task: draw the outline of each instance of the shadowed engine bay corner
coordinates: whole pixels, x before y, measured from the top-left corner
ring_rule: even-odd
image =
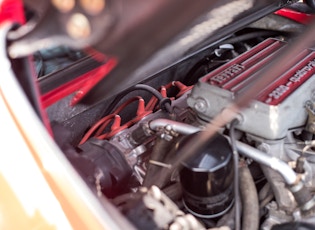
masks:
[[[76,1],[71,9],[55,0],[37,7],[33,1],[25,1],[26,22],[40,21],[25,34],[19,27],[8,33],[8,51],[14,71],[18,75],[25,56],[32,54],[31,61],[37,75],[42,104],[46,111],[55,141],[69,161],[101,203],[110,202],[130,224],[130,228],[143,229],[249,229],[315,229],[315,72],[314,27],[315,1],[265,1],[243,0],[209,2],[202,0],[193,2],[176,0],[173,4],[166,1],[113,1],[107,0],[94,7],[85,5],[83,1]],[[49,18],[55,18],[54,26]]]

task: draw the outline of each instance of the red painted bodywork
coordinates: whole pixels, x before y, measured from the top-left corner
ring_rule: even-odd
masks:
[[[7,21],[20,24],[24,24],[25,22],[24,12],[23,8],[23,4],[22,0],[3,0],[0,4],[0,24],[3,23]]]
[[[280,16],[288,18],[302,24],[307,24],[311,22],[315,17],[313,14],[309,14],[301,12],[296,11],[291,9],[283,8],[285,9],[281,9],[275,12],[275,14]]]

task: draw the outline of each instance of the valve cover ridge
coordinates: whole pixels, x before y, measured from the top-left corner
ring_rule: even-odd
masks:
[[[305,109],[305,102],[311,99],[312,94],[315,90],[315,51],[308,49],[304,49],[296,58],[296,64],[277,77],[275,81],[260,92],[257,92],[257,96],[250,106],[242,112],[243,122],[237,127],[241,130],[266,139],[279,139],[285,137],[288,130],[294,128],[299,127],[305,124],[307,117],[307,113]],[[201,78],[192,91],[188,99],[188,105],[197,112],[199,118],[209,121],[230,103],[236,95],[241,93],[249,87],[252,81],[264,68],[272,59],[276,55],[287,46],[286,42],[280,40],[269,38],[212,72]],[[199,103],[204,103],[204,106],[200,107]]]

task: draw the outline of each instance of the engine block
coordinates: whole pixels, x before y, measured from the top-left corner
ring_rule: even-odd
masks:
[[[306,123],[307,113],[305,109],[305,103],[312,98],[312,95],[315,91],[315,52],[310,49],[306,49],[300,53],[298,57],[299,61],[293,66],[277,77],[275,81],[260,92],[257,92],[257,96],[252,102],[248,108],[242,111],[241,115],[243,120],[238,127],[241,130],[256,136],[272,140],[284,138],[290,129],[302,126]],[[187,101],[188,105],[197,112],[199,118],[206,121],[211,121],[212,118],[219,113],[236,97],[250,87],[252,80],[259,75],[264,68],[280,50],[286,48],[286,43],[280,40],[274,39],[267,39],[253,48],[212,72],[201,78],[192,91]]]

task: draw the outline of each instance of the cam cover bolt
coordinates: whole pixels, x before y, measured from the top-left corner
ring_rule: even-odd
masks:
[[[206,111],[208,107],[207,103],[204,99],[200,98],[198,98],[195,103],[194,106],[195,110],[198,112],[206,112]]]

